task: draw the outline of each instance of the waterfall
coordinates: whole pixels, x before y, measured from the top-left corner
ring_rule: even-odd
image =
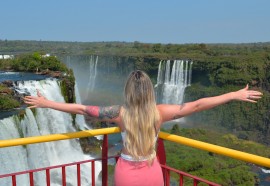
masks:
[[[77,127],[81,130],[87,130],[92,129],[85,121],[85,119],[83,115],[78,115],[80,114],[76,115],[75,123]],[[75,87],[76,103],[78,104],[82,104],[80,96],[79,91],[77,84],[77,82],[75,82]],[[103,135],[94,136],[98,139],[101,140],[103,139]]]
[[[89,77],[87,87],[87,97],[89,94],[91,90],[92,92],[95,86],[95,81],[97,73],[97,66],[98,60],[98,56],[97,56],[95,61],[93,56],[90,57],[89,66]]]
[[[158,72],[157,80],[157,84],[155,85],[155,89],[158,103],[177,104],[181,104],[183,101],[184,94],[185,88],[191,84],[192,68],[192,62],[181,60],[174,60],[171,70],[171,64],[170,60],[166,60],[168,61],[160,61]]]
[[[91,55],[92,56],[84,56],[80,57],[72,56],[66,56],[63,61],[67,66],[69,68],[73,70],[75,78],[77,82],[77,86],[79,90],[79,95],[83,102],[89,99],[89,97],[96,87],[96,79],[98,75],[98,61],[99,57]]]
[[[76,126],[81,130],[84,130],[93,129],[88,125],[86,123],[83,115],[78,115],[80,114],[76,115],[75,122]],[[77,81],[75,81],[75,85],[74,89],[75,87],[76,103],[78,104],[82,104],[81,99],[79,92],[78,86],[77,85]]]
[[[193,62],[191,60],[189,70],[189,75],[188,86],[191,86],[191,82],[192,72],[192,66]]]
[[[44,167],[84,160],[93,158],[91,156],[83,154],[78,140],[74,139],[72,140],[66,140],[22,146],[3,148],[0,149],[0,163],[1,165],[0,174],[3,174]],[[45,108],[37,108],[34,113],[29,109],[25,109],[25,113],[23,118],[19,118],[19,116],[14,116],[0,120],[0,139],[9,139],[60,133],[74,132],[75,130],[72,124],[72,118],[70,114]],[[48,99],[60,102],[65,102],[59,86],[59,82],[55,79],[48,79],[40,81],[32,81],[18,82],[16,89],[26,90],[32,95],[36,95],[37,89]],[[91,164],[82,165],[81,176],[82,185],[90,185],[91,181]],[[76,166],[67,167],[67,185],[76,185]],[[51,170],[51,185],[61,185],[61,172],[57,169]],[[44,172],[39,173],[35,173],[35,185],[46,185]],[[23,176],[18,176],[17,180],[20,185],[26,185],[29,181],[28,175]],[[0,179],[0,185],[11,185],[11,178],[7,179]],[[101,164],[96,162],[96,181],[101,168]]]

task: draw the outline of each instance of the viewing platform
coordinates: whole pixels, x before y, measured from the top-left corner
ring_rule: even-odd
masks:
[[[92,186],[99,185],[95,177],[96,170],[95,169],[96,164],[99,160],[102,164],[102,178],[101,182],[102,186],[112,185],[108,178],[108,160],[113,159],[116,161],[119,157],[118,155],[108,156],[108,135],[112,134],[119,133],[120,129],[116,127],[111,128],[97,129],[70,133],[56,134],[23,138],[4,140],[0,140],[0,148],[40,143],[78,138],[91,137],[100,135],[104,135],[101,153],[103,157],[79,162],[74,162],[66,164],[58,165],[19,172],[0,175],[0,179],[10,179],[13,186],[20,186],[16,178],[21,175],[27,175],[29,178],[29,186],[35,186],[35,173],[40,172],[44,172],[45,177],[44,181],[44,185],[50,186],[52,179],[51,171],[57,169],[61,170],[61,182],[57,184],[65,186],[67,185],[67,178],[70,176],[66,170],[70,167],[76,167],[76,181],[78,186],[82,185],[81,178],[81,167],[85,164],[91,164],[91,180]],[[261,166],[270,168],[270,159],[252,154],[247,153],[223,147],[199,141],[175,135],[163,132],[160,132],[157,147],[157,156],[161,165],[163,173],[165,185],[168,186],[171,184],[171,173],[177,174],[178,176],[177,184],[181,186],[186,184],[188,182],[195,186],[201,185],[217,186],[221,184],[209,181],[175,169],[166,165],[166,153],[163,141],[166,140],[176,143],[192,147],[214,153],[226,156]]]

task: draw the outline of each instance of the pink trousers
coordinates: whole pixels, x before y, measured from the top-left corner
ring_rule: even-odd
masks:
[[[163,176],[160,164],[156,158],[155,159],[152,165],[148,165],[147,161],[138,162],[134,162],[125,160],[120,157],[117,162],[115,169],[114,181],[115,185],[116,186],[164,186]]]

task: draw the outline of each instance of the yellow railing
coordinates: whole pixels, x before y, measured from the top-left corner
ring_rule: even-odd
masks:
[[[160,132],[159,135],[160,138],[181,144],[189,146],[207,151],[237,159],[258,165],[270,168],[270,159],[256,155],[243,152],[223,147],[203,142],[183,137],[163,132]],[[0,148],[7,147],[22,145],[32,144],[46,142],[54,141],[71,139],[76,138],[90,137],[99,135],[108,134],[119,133],[120,129],[117,127],[111,127],[113,128],[108,128],[82,131],[70,133],[56,134],[40,136],[13,139],[5,140],[0,140]]]
[[[256,155],[235,150],[207,143],[187,138],[167,133],[163,132],[160,132],[159,137],[163,139],[171,141],[188,146],[200,149],[218,154],[219,154],[233,158],[262,166],[270,168],[270,159]]]
[[[106,134],[120,133],[120,129],[116,127],[111,127],[113,128],[96,129],[92,130],[88,130],[77,132],[68,133],[56,134],[47,135],[30,137],[25,138],[21,138],[5,140],[0,140],[0,148],[5,147],[15,146],[31,144],[47,142],[54,141],[64,140],[78,138],[91,137]]]

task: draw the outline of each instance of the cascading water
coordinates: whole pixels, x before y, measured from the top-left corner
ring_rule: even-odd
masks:
[[[77,127],[81,130],[87,130],[92,128],[88,125],[86,123],[83,115],[76,115],[76,117],[75,122]],[[75,80],[75,87],[76,103],[78,104],[82,104],[78,88],[77,83]]]
[[[85,119],[83,115],[76,115],[75,123],[77,127],[81,130],[86,130],[93,129],[89,126],[91,125],[86,124]],[[75,87],[76,103],[78,104],[82,104],[78,88],[77,83],[76,81],[75,83]],[[98,135],[100,136],[94,136],[98,139],[101,140],[103,139],[103,135]]]
[[[90,55],[92,56],[82,56],[77,58],[73,56],[67,56],[67,57],[63,59],[63,61],[68,67],[69,68],[73,70],[75,78],[76,78],[77,86],[79,90],[79,94],[82,101],[90,99],[89,98],[89,97],[96,87],[96,80],[98,73],[97,67],[98,65],[98,56],[94,56]]]
[[[191,60],[189,68],[189,75],[188,82],[188,86],[191,86],[191,82],[192,72],[192,66],[193,62]]]
[[[171,64],[170,60],[166,60],[168,61],[161,61],[159,65],[158,75],[157,79],[157,83],[155,86],[156,94],[158,103],[177,104],[181,104],[183,101],[184,94],[185,88],[191,84],[192,66],[192,62],[188,61],[180,60],[174,60],[171,70]]]
[[[90,57],[89,66],[89,77],[87,87],[87,96],[88,96],[90,91],[94,91],[93,90],[95,86],[95,79],[97,74],[97,70],[98,56],[97,56],[95,61],[93,56]]]
[[[88,155],[83,154],[80,145],[77,140],[64,140],[55,142],[35,144],[23,146],[4,148],[0,148],[0,163],[1,165],[0,174],[4,174],[14,172],[67,163],[76,161],[80,161],[93,158]],[[74,132],[75,130],[72,124],[72,118],[70,114],[50,109],[42,108],[43,109],[37,108],[34,113],[29,109],[25,109],[25,114],[23,118],[19,118],[18,116],[14,116],[0,120],[0,139],[9,139],[43,135],[58,133]],[[64,101],[57,79],[48,79],[41,81],[31,81],[19,82],[16,88],[23,91],[27,90],[32,95],[36,95],[37,89],[48,99],[60,102],[64,102]],[[91,164],[82,166],[81,179],[83,185],[90,185],[91,181]],[[76,185],[76,167],[67,167],[67,185]],[[51,185],[61,185],[61,171],[56,169],[51,171]],[[44,173],[35,173],[35,185],[45,185],[46,183]],[[20,185],[26,185],[29,181],[28,175],[26,176],[18,176],[17,180]],[[11,178],[7,179],[0,179],[0,185],[11,185]],[[102,165],[99,163],[95,165],[96,167],[96,181]]]

